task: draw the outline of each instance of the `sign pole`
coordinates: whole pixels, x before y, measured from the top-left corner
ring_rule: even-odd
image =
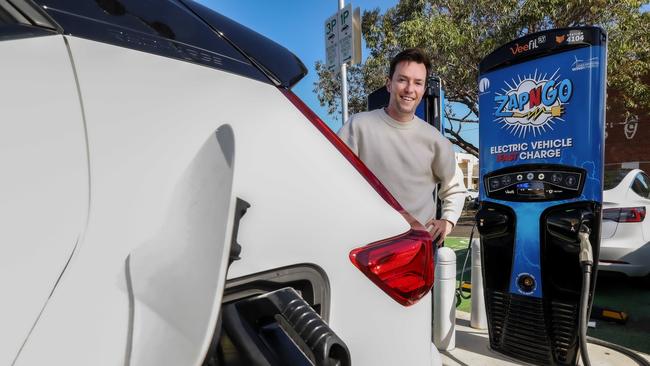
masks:
[[[347,81],[347,64],[344,62],[342,62],[341,67],[341,95],[342,117],[342,124],[346,122],[348,118],[348,104]],[[344,8],[344,0],[338,0],[339,11]]]

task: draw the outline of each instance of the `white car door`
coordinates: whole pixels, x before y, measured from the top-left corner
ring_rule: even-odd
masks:
[[[0,102],[3,117],[0,123],[0,165],[2,172],[0,183],[0,249],[0,288],[2,292],[2,310],[0,314],[0,365],[12,364],[44,308],[84,231],[88,213],[89,185],[87,152],[83,118],[73,70],[63,37],[53,32],[25,25],[4,23],[0,22],[0,81]]]

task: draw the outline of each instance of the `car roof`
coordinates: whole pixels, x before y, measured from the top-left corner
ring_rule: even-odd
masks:
[[[307,74],[307,69],[298,57],[282,46],[210,9],[192,1],[186,0],[157,0],[154,7],[151,1],[141,0],[114,0],[92,1],[64,0],[34,0],[42,9],[59,27],[63,34],[89,39],[218,69],[279,86],[289,88],[294,85]]]

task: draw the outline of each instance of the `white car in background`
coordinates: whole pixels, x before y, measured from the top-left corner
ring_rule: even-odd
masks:
[[[307,72],[302,62],[284,47],[190,0],[104,0],[98,1],[0,0],[0,102],[2,107],[0,204],[0,290],[0,365],[28,366],[41,365],[87,366],[92,365],[174,366],[243,364],[338,365],[440,365],[439,355],[431,341],[431,287],[433,280],[433,250],[428,232],[403,211],[382,185],[319,118],[290,90]]]
[[[468,189],[467,192],[466,201],[473,201],[477,198],[479,194],[478,190],[474,189]]]
[[[599,260],[599,271],[606,271],[619,272],[634,277],[647,276],[650,272],[650,220],[647,216],[650,212],[650,179],[644,171],[637,169],[617,169],[605,171],[605,180],[603,196],[603,211],[601,241]]]

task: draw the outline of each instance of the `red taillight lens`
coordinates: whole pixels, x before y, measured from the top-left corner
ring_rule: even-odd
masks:
[[[615,221],[621,223],[630,223],[641,222],[645,219],[646,213],[645,207],[630,207],[626,208],[615,208],[607,209],[603,210],[603,219]]]
[[[646,212],[645,207],[637,207],[633,208],[622,208],[619,220],[619,222],[642,222],[646,216]]]
[[[297,96],[287,89],[279,89],[303,114],[341,153],[360,173],[388,204],[400,212],[411,226],[411,230],[399,236],[377,242],[352,250],[350,254],[350,260],[358,268],[374,283],[399,303],[405,306],[412,305],[429,292],[433,284],[434,274],[433,249],[431,236],[421,224],[402,208],[398,202],[379,180],[333,131],[308,107]]]
[[[353,250],[350,254],[350,258],[353,264],[358,268],[374,283],[399,303],[405,306],[414,304],[430,291],[433,281],[433,255],[430,235],[427,231],[412,230],[400,236],[378,242]]]

